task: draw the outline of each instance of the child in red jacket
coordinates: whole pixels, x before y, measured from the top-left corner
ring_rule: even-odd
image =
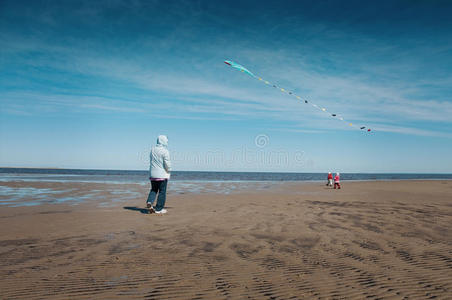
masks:
[[[327,184],[325,185],[329,186],[333,186],[333,176],[331,172],[329,172],[328,175],[327,180]]]
[[[340,183],[340,173],[336,173],[335,177],[334,178],[334,188],[335,190],[337,186],[339,190],[341,188]]]

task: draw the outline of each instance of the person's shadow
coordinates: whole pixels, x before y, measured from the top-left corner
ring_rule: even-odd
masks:
[[[126,207],[122,207],[127,210],[137,211],[143,214],[150,214],[150,213],[149,209],[136,207],[137,206],[124,206]]]

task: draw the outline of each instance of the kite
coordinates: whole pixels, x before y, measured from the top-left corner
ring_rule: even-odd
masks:
[[[251,76],[256,79],[263,82],[267,85],[271,86],[274,88],[278,89],[282,92],[294,97],[301,101],[304,101],[305,104],[310,104],[314,107],[320,110],[329,114],[333,117],[337,117],[340,121],[342,121],[346,123],[350,126],[362,130],[366,129],[366,127],[364,126],[358,126],[346,121],[343,117],[338,114],[328,112],[326,108],[322,107],[319,106],[297,95],[293,92],[280,87],[265,80],[255,75],[250,71],[244,67],[234,62],[225,59],[224,63],[238,70]],[[371,128],[367,128],[367,132],[371,132]]]
[[[257,77],[254,74],[242,66],[231,61],[224,61],[226,64],[238,69],[242,72],[246,73],[252,76],[253,77]]]

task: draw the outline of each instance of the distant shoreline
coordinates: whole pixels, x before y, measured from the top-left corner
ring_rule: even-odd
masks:
[[[148,169],[98,169],[76,168],[70,168],[48,167],[6,167],[0,166],[0,173],[2,173],[2,169],[19,170],[23,169],[30,170],[51,170],[74,171],[94,171],[117,172],[147,172]],[[294,172],[272,171],[220,171],[216,170],[212,171],[206,170],[175,170],[172,172],[184,172],[215,173],[247,173],[251,174],[255,173],[282,174],[326,174],[330,171],[318,172]],[[388,172],[341,172],[341,174],[404,174],[408,175],[417,174],[440,175],[452,175],[452,172]]]
[[[105,170],[83,169],[66,169],[24,168],[0,168],[0,174],[2,181],[20,180],[31,181],[75,181],[92,182],[143,183],[148,181],[148,170]],[[208,182],[244,182],[248,181],[287,182],[312,182],[317,181],[321,182],[326,180],[326,172],[321,172],[311,173],[305,172],[301,173],[277,172],[241,172],[199,171],[173,171],[171,174],[171,181]],[[341,180],[350,181],[373,181],[414,180],[452,180],[452,174],[430,173],[352,173],[341,172]]]

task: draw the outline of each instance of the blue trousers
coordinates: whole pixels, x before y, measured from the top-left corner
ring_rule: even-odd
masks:
[[[148,196],[147,203],[153,205],[158,192],[157,204],[154,208],[157,212],[164,208],[165,203],[166,199],[166,191],[168,179],[163,181],[151,181],[151,189]]]

